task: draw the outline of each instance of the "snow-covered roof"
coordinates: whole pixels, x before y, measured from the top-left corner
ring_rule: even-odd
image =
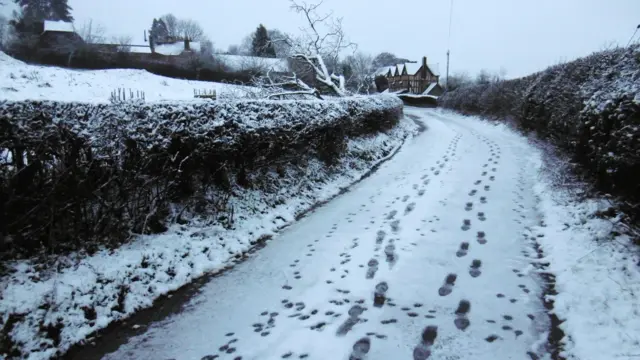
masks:
[[[425,95],[429,95],[429,93],[439,84],[436,82],[433,83],[432,82],[422,94]]]
[[[185,50],[185,46],[184,41],[179,41],[174,43],[157,45],[155,47],[155,52],[162,55],[176,56],[182,54]],[[191,51],[200,51],[201,47],[200,42],[190,42],[189,44]]]
[[[394,68],[391,66],[384,66],[386,67],[381,67],[376,70],[375,73],[376,76],[383,76],[387,75],[387,74],[391,68]]]
[[[406,63],[404,64],[407,70],[407,73],[411,75],[416,74],[420,69],[422,65],[422,62],[414,62],[410,63]],[[434,75],[438,76],[439,74],[436,68],[437,67],[432,64],[427,64],[428,67]]]
[[[193,51],[200,52],[201,50],[201,43],[199,42],[190,42],[189,45],[191,50]]]
[[[43,32],[51,31],[56,32],[75,32],[74,28],[72,23],[68,22],[60,21],[55,21],[45,20],[44,23],[44,28]]]
[[[279,72],[288,72],[290,69],[286,58],[270,58],[250,56],[238,55],[214,54],[214,57],[220,61],[232,71],[239,71],[260,68],[264,68]]]
[[[149,46],[130,46],[128,48],[131,53],[151,53],[151,50]]]
[[[166,55],[180,55],[184,50],[184,43],[182,42],[177,42],[172,44],[168,44],[156,45],[155,48],[155,52],[159,54]]]

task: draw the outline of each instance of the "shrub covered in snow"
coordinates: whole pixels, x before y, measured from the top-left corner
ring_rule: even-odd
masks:
[[[439,105],[469,114],[512,120],[525,131],[534,131],[539,135],[550,140],[573,156],[595,179],[600,189],[624,196],[636,202],[640,201],[640,186],[636,176],[640,173],[640,44],[629,47],[601,52],[568,63],[557,65],[539,73],[523,78],[486,85],[478,85],[461,88],[446,94],[439,99]]]
[[[112,105],[31,101],[21,102],[0,102],[0,201],[3,205],[0,214],[0,253],[4,259],[18,258],[83,249],[92,252],[102,245],[119,245],[133,234],[159,233],[166,230],[168,222],[184,222],[184,214],[216,213],[223,208],[226,197],[211,199],[211,188],[233,192],[232,183],[247,188],[259,185],[259,170],[296,161],[305,156],[314,156],[331,165],[345,152],[347,139],[372,134],[392,128],[400,118],[402,103],[391,95],[322,101],[256,101],[131,104]]]
[[[403,94],[399,94],[398,97],[402,100],[405,105],[420,107],[428,107],[430,108],[437,107],[437,97],[430,95],[421,95]]]

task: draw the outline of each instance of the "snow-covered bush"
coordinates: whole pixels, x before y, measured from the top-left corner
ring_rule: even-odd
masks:
[[[392,128],[400,118],[403,104],[393,96],[346,97],[327,101],[274,101],[264,100],[217,102],[199,101],[175,103],[169,102],[154,103],[94,104],[30,101],[20,102],[0,102],[0,216],[0,258],[9,259],[81,249],[92,251],[103,245],[115,246],[125,241],[134,233],[156,233],[165,231],[168,221],[183,222],[182,214],[214,214],[222,209],[225,198],[212,199],[210,189],[233,191],[232,184],[248,187],[259,186],[260,170],[275,168],[278,164],[295,162],[305,156],[315,156],[330,165],[341,156],[348,138],[370,135]],[[176,203],[182,210],[175,213]]]
[[[566,151],[592,175],[600,189],[626,197],[634,202],[640,202],[640,187],[636,176],[640,173],[640,44],[625,48],[620,48],[597,53],[568,63],[556,65],[538,73],[522,78],[490,84],[464,87],[443,95],[439,100],[439,105],[465,113],[515,121],[523,130],[534,131]]]

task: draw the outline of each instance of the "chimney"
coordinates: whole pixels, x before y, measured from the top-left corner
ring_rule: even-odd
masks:
[[[426,79],[427,75],[427,57],[425,56],[423,56],[422,60],[421,77],[422,79]]]

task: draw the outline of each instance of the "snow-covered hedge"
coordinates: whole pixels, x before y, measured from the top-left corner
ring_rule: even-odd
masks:
[[[0,258],[11,259],[83,249],[92,252],[102,245],[118,245],[130,238],[132,233],[159,233],[165,231],[168,223],[183,222],[185,214],[214,214],[226,211],[226,197],[211,199],[211,188],[233,191],[231,184],[238,184],[246,188],[260,186],[260,171],[296,161],[307,155],[315,156],[330,166],[344,153],[347,139],[372,134],[392,128],[398,121],[402,112],[402,103],[392,95],[348,98],[328,101],[252,101],[167,103],[104,105],[39,101],[0,102],[0,203]]]
[[[405,105],[421,107],[428,107],[430,108],[437,107],[437,97],[429,95],[419,95],[405,94],[396,95],[403,101]]]
[[[568,63],[557,65],[539,73],[523,78],[486,85],[465,87],[443,95],[439,100],[439,106],[456,110],[465,113],[513,121],[525,131],[534,131],[564,149],[594,177],[600,189],[627,197],[635,202],[640,201],[640,187],[637,177],[640,172],[640,44],[629,47],[601,52]]]

